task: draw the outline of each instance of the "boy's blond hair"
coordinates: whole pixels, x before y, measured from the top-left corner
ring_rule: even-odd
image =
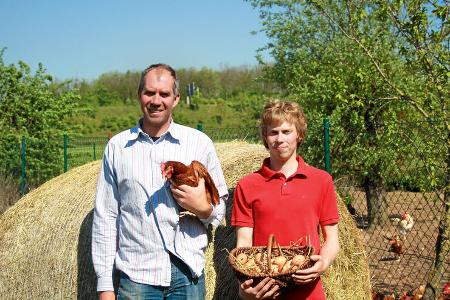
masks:
[[[295,127],[299,136],[297,147],[303,142],[306,135],[307,125],[307,120],[304,114],[301,106],[297,103],[289,101],[283,101],[278,99],[268,100],[261,114],[260,123],[260,134],[263,141],[265,147],[268,148],[265,138],[267,135],[267,128],[272,125],[280,125],[284,122],[292,123]]]

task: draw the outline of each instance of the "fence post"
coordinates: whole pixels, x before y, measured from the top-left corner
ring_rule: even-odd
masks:
[[[68,138],[67,134],[64,134],[64,172],[67,172],[68,166],[68,157],[67,152],[68,142]]]
[[[95,162],[96,158],[96,146],[94,141],[93,146],[93,159]]]
[[[203,124],[201,121],[197,123],[197,130],[202,131],[203,131]]]
[[[23,196],[25,193],[25,145],[26,139],[25,141],[25,136],[22,136],[21,143],[21,195]]]
[[[325,164],[325,170],[329,173],[331,174],[330,153],[329,132],[330,124],[329,120],[328,118],[324,118],[323,122],[324,134],[324,144]]]

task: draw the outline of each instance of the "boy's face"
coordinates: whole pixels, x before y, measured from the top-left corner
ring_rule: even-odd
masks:
[[[297,144],[299,140],[299,135],[296,129],[295,125],[285,121],[280,124],[273,124],[267,127],[267,132],[265,138],[271,158],[271,159],[275,159],[284,162],[290,159],[292,156],[296,157],[297,148]]]

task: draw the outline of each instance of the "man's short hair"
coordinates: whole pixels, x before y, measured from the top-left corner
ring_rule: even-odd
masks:
[[[298,147],[303,142],[306,135],[307,125],[307,120],[302,108],[298,103],[289,101],[285,101],[277,99],[272,99],[267,102],[261,114],[260,123],[260,134],[265,147],[268,148],[265,138],[267,135],[267,128],[272,125],[280,125],[284,122],[290,123],[294,125],[297,131],[299,138],[297,145]]]
[[[144,88],[145,82],[145,77],[147,73],[154,69],[162,69],[168,71],[173,78],[174,79],[173,92],[175,96],[179,96],[179,80],[176,73],[175,69],[174,69],[170,66],[166,64],[160,63],[156,64],[153,64],[146,68],[141,74],[138,90],[138,95],[140,95]]]

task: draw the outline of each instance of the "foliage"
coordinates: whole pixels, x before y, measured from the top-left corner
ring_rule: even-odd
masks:
[[[35,74],[31,74],[29,66],[21,61],[16,65],[5,65],[2,58],[4,51],[0,51],[0,129],[2,133],[0,140],[0,169],[2,173],[7,175],[11,174],[16,175],[20,174],[20,145],[22,136],[29,137],[26,149],[28,161],[26,161],[28,173],[26,175],[32,184],[36,184],[52,177],[60,172],[62,157],[59,147],[61,143],[63,133],[70,132],[71,125],[62,121],[76,112],[79,97],[75,91],[68,91],[64,83],[53,85],[51,76],[45,73],[45,68],[40,64]]]
[[[219,71],[206,68],[197,69],[191,68],[177,70],[180,81],[181,102],[174,112],[176,121],[195,128],[200,121],[206,127],[227,127],[256,126],[262,106],[266,99],[274,95],[275,89],[273,85],[259,79],[261,72],[259,68],[239,67],[228,67]],[[71,119],[72,123],[80,125],[78,132],[88,135],[105,136],[110,132],[116,133],[135,125],[140,113],[136,93],[139,80],[139,73],[128,71],[124,73],[105,73],[92,82],[80,81],[75,81],[72,87],[80,90],[81,98],[79,103],[85,105],[84,113],[78,115]],[[186,92],[185,87],[193,81],[197,88],[189,104],[186,103]],[[133,100],[123,97],[134,97]]]
[[[198,70],[194,68],[183,68],[177,71],[180,81],[181,92],[183,96],[185,89],[189,83],[194,83],[203,97],[210,99],[214,99],[218,98],[227,99],[235,97],[241,93],[256,94],[270,94],[274,92],[274,86],[261,78],[262,73],[259,67],[248,67],[242,66],[240,67],[226,67],[221,70],[215,70],[208,68],[202,68]]]
[[[442,120],[441,124],[429,122],[437,134],[432,142],[436,145],[441,143],[446,134],[441,125],[449,119],[447,105],[449,96],[442,93],[448,84],[448,7],[446,15],[445,6],[436,1],[429,5],[424,1],[401,2],[395,1],[362,2],[358,1],[256,1],[249,1],[259,9],[264,31],[271,41],[259,51],[268,51],[275,61],[272,65],[264,62],[267,78],[276,81],[288,97],[296,99],[305,107],[307,115],[329,115],[332,121],[332,132],[333,170],[336,177],[352,173],[362,186],[369,179],[372,185],[393,184],[385,181],[392,166],[400,164],[410,150],[395,133],[395,124],[402,122],[414,122],[425,119]],[[445,160],[445,151],[438,154],[429,151],[433,149],[427,146],[430,135],[416,136],[416,153],[424,158],[423,164],[432,165],[438,170]],[[444,182],[424,182],[424,177],[412,184],[414,188],[427,189],[444,186]]]
[[[104,100],[110,97],[109,103],[115,103],[121,101],[126,104],[127,103],[132,103],[136,97],[137,89],[140,75],[141,74],[137,72],[127,71],[125,73],[115,72],[106,73],[101,75],[95,82],[94,87],[94,94],[99,94],[95,92],[96,89],[103,89],[111,94],[106,98],[102,97],[98,98]]]

